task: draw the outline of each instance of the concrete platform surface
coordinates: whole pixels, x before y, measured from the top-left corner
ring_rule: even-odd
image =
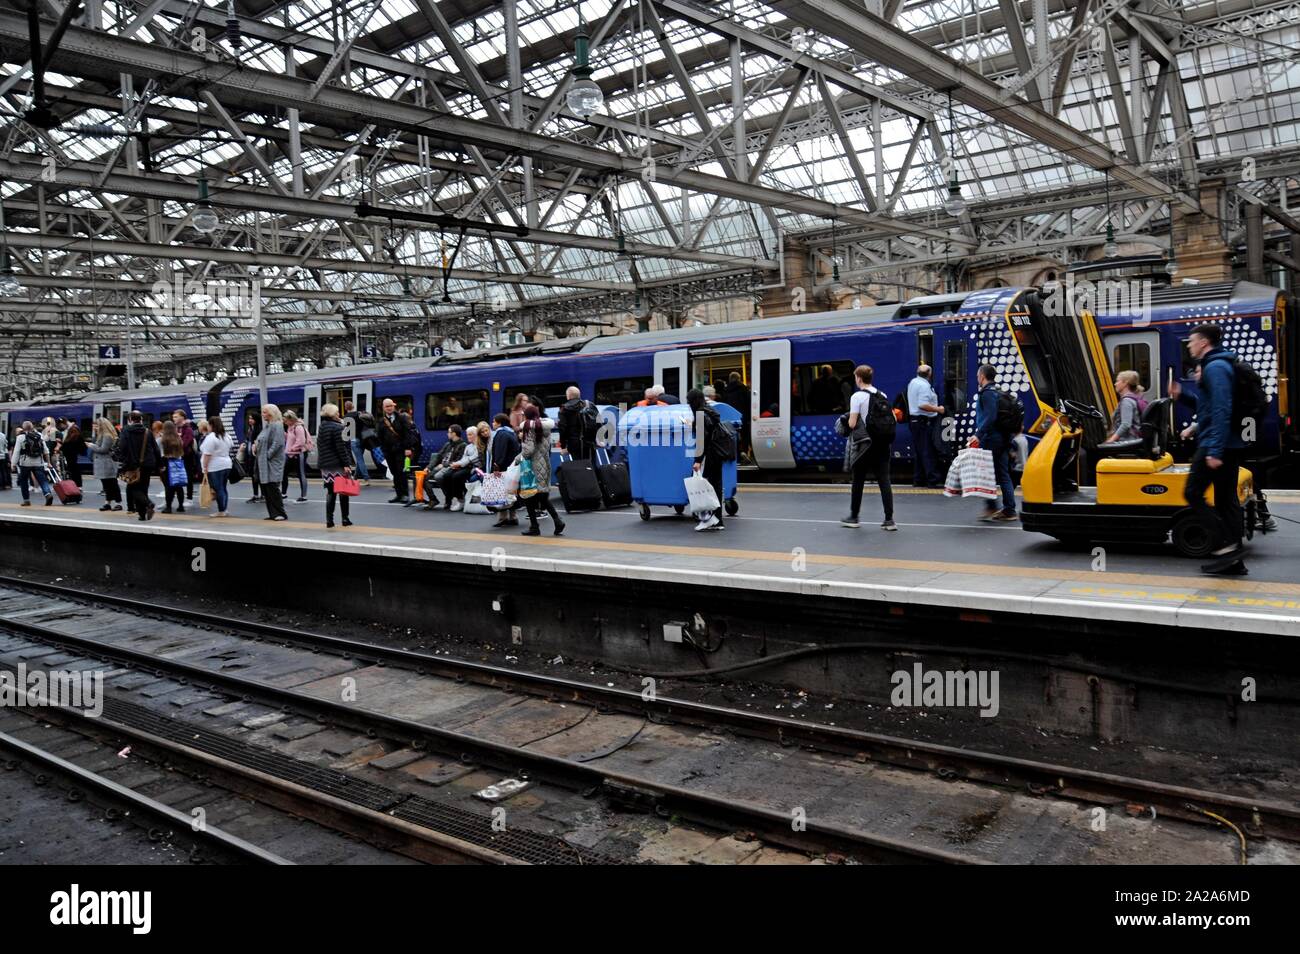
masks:
[[[853,599],[956,607],[973,612],[1000,611],[1294,636],[1300,634],[1300,523],[1300,494],[1280,492],[1270,498],[1282,531],[1255,539],[1247,561],[1251,575],[1241,578],[1209,578],[1169,547],[1107,545],[1099,551],[1075,551],[1017,526],[978,523],[979,502],[946,499],[938,492],[899,488],[895,494],[896,534],[880,530],[880,498],[868,487],[860,530],[843,529],[838,521],[847,511],[847,486],[741,485],[739,513],[722,532],[694,533],[692,519],[676,517],[670,508],[653,508],[654,519],[642,522],[635,508],[568,515],[565,536],[556,538],[545,520],[541,537],[523,537],[514,529],[492,529],[495,518],[387,504],[392,489],[375,483],[353,502],[354,527],[325,530],[321,484],[313,481],[307,504],[288,503],[289,522],[266,522],[262,505],[247,503],[248,484],[233,487],[230,518],[211,519],[194,507],[185,514],[161,514],[146,524],[127,514],[98,512],[101,500],[88,483],[83,505],[20,508],[17,491],[0,493],[0,522],[57,523],[129,534],[173,534],[270,546],[309,547],[403,559],[447,561],[609,577],[654,577],[690,584]]]

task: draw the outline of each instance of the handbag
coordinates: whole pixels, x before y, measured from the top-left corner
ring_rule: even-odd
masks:
[[[719,508],[720,504],[717,495],[709,481],[698,473],[684,479],[688,500],[688,508],[692,514],[712,513]]]
[[[334,493],[343,496],[353,497],[360,495],[360,486],[359,481],[348,475],[335,475],[330,483]]]
[[[539,492],[531,460],[525,458],[519,465],[518,495],[522,500],[534,496]]]
[[[483,505],[489,508],[501,508],[508,507],[511,502],[511,495],[507,488],[505,475],[485,473],[483,477],[479,498]]]
[[[243,467],[240,461],[235,458],[231,458],[231,466],[228,471],[227,483],[231,484],[236,483],[243,479],[246,475]]]

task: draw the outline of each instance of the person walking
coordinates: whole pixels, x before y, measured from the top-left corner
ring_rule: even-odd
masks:
[[[866,478],[870,475],[877,481],[883,512],[882,531],[895,531],[891,475],[891,447],[895,434],[896,422],[891,405],[882,392],[874,386],[874,368],[864,364],[855,368],[854,375],[858,390],[851,396],[847,421],[850,438],[850,444],[847,461],[852,475],[850,512],[840,525],[855,529],[859,526],[859,515]]]
[[[1245,575],[1242,509],[1237,493],[1240,464],[1246,444],[1241,434],[1233,399],[1236,375],[1236,354],[1222,347],[1222,329],[1219,325],[1201,324],[1191,330],[1187,344],[1190,356],[1200,362],[1197,410],[1197,449],[1192,459],[1184,493],[1186,501],[1200,519],[1215,528],[1216,546],[1210,553],[1211,561],[1201,566],[1203,572],[1214,575]],[[1208,505],[1204,495],[1212,486],[1215,506]]]
[[[348,400],[344,403],[343,420],[346,434],[350,434],[349,443],[357,477],[362,484],[369,486],[369,475],[367,466],[365,462],[365,449],[362,436],[364,428],[362,422],[360,412],[356,411],[354,401]],[[369,430],[373,431],[373,420],[372,418]]]
[[[996,483],[1001,493],[1001,508],[993,501],[987,501],[984,515],[980,518],[987,522],[1013,522],[1019,520],[1010,465],[1010,451],[1013,434],[1020,428],[1014,423],[1007,427],[999,419],[999,404],[1008,398],[1014,402],[1014,397],[996,386],[996,368],[986,363],[977,369],[978,394],[975,426],[976,434],[969,440],[969,446],[987,449],[992,455]],[[1023,426],[1023,410],[1020,425]]]
[[[520,430],[521,438],[518,459],[521,464],[526,460],[531,468],[533,484],[531,491],[521,486],[520,497],[526,509],[529,521],[529,528],[521,532],[524,536],[540,536],[539,515],[543,509],[551,517],[554,536],[561,536],[566,526],[549,498],[551,482],[550,434],[536,406],[530,405],[525,408],[525,420]]]
[[[720,415],[714,408],[706,404],[702,389],[693,389],[687,392],[687,404],[697,421],[702,422],[701,433],[697,435],[697,456],[693,464],[693,472],[701,474],[711,484],[720,506],[710,513],[700,514],[695,531],[720,531],[725,529],[722,505],[725,498],[722,479],[724,460],[715,450],[714,433],[721,423]]]
[[[209,517],[228,517],[229,496],[228,487],[228,478],[233,465],[232,459],[233,443],[231,439],[226,433],[224,425],[219,416],[214,415],[208,419],[209,429],[201,444],[199,449],[203,479],[208,485],[218,510]]]
[[[100,511],[122,511],[122,497],[117,477],[118,469],[113,457],[118,438],[116,426],[108,419],[102,416],[95,421],[93,435],[93,443],[90,447],[92,462],[92,476],[100,481],[106,501]]]
[[[419,440],[418,432],[407,415],[398,410],[394,400],[386,398],[382,404],[383,413],[377,423],[380,441],[386,465],[391,475],[394,489],[394,497],[387,502],[409,505],[413,502],[409,494],[408,479],[409,468],[414,464],[414,449]]]
[[[286,464],[280,487],[281,494],[286,495],[291,473],[296,473],[300,486],[300,495],[295,502],[302,503],[307,501],[308,486],[307,481],[307,454],[312,448],[312,439],[306,427],[295,412],[291,410],[284,413],[283,422],[286,438]]]
[[[187,488],[190,486],[187,469],[184,459],[183,443],[176,425],[174,419],[163,422],[161,441],[161,466],[159,471],[164,487],[165,506],[163,512],[167,514],[173,513],[173,500],[176,504],[176,512],[184,513]],[[178,461],[180,473],[175,473],[171,461]]]
[[[922,363],[907,388],[907,397],[909,424],[914,463],[913,485],[917,487],[934,488],[942,486],[934,443],[934,430],[945,412],[932,385],[932,368]]]
[[[155,514],[155,506],[149,496],[149,485],[151,477],[157,469],[160,457],[152,429],[144,424],[142,412],[133,409],[128,415],[128,424],[123,430],[117,444],[117,460],[121,467],[120,475],[127,486],[126,495],[129,507],[141,521],[152,520]]]
[[[268,515],[265,519],[275,521],[288,520],[280,487],[285,470],[285,454],[286,440],[282,414],[276,405],[268,403],[262,407],[261,414],[263,425],[254,447],[255,456],[262,483],[261,487]]]
[[[349,514],[349,497],[335,492],[334,483],[338,477],[351,475],[355,462],[349,440],[344,439],[345,428],[336,404],[324,404],[320,410],[321,420],[317,435],[318,467],[323,479],[326,496],[326,529],[334,528],[335,503],[337,498],[343,527],[352,525]]]
[[[252,488],[252,495],[246,503],[255,503],[261,500],[261,488],[260,473],[254,451],[254,447],[261,430],[261,417],[256,411],[249,409],[245,419],[245,436],[239,452],[241,460],[249,475]]]
[[[488,454],[485,468],[499,478],[517,457],[520,451],[520,441],[511,425],[508,414],[500,413],[493,418],[491,436],[488,446]],[[497,522],[493,524],[493,528],[499,528],[518,525],[518,517],[510,506],[501,510]]]
[[[80,457],[87,452],[87,444],[81,431],[77,424],[73,422],[69,422],[62,441],[61,452],[66,468],[67,475],[76,485],[79,489],[83,487],[82,476],[79,463]]]
[[[45,506],[51,506],[53,502],[53,494],[46,472],[50,459],[50,453],[47,443],[42,434],[37,432],[31,421],[24,421],[20,432],[16,438],[11,456],[11,461],[17,473],[22,497],[22,507],[30,507],[30,486],[33,479],[39,486],[45,498]]]

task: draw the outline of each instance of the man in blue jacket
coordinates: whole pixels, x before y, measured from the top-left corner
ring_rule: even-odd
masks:
[[[1201,518],[1217,528],[1218,546],[1210,553],[1212,560],[1201,568],[1206,574],[1245,575],[1242,510],[1237,495],[1238,476],[1242,452],[1246,445],[1239,432],[1233,406],[1235,353],[1222,348],[1222,330],[1218,325],[1204,324],[1192,329],[1188,342],[1189,354],[1201,364],[1197,411],[1198,445],[1185,487],[1185,500]],[[1215,502],[1212,510],[1205,500],[1206,489],[1213,486]]]
[[[1018,519],[1014,485],[1011,475],[1009,455],[1012,435],[1005,432],[998,426],[997,417],[999,389],[995,386],[996,370],[992,365],[984,364],[977,369],[978,392],[975,427],[977,432],[970,442],[970,446],[984,448],[992,453],[996,480],[1002,496],[1002,507],[1000,511],[994,501],[988,501],[982,520],[996,522],[1010,522]]]

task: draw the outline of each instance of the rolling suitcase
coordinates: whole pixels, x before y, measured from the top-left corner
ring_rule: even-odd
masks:
[[[633,503],[630,473],[626,464],[611,462],[608,452],[599,448],[596,453],[596,473],[601,490],[604,506],[608,508],[629,506]]]
[[[558,487],[567,514],[601,509],[603,502],[603,495],[593,462],[589,460],[576,460],[569,458],[561,463],[558,474]]]
[[[82,491],[71,479],[61,478],[53,468],[47,467],[46,472],[55,495],[63,505],[81,504],[82,500]]]

